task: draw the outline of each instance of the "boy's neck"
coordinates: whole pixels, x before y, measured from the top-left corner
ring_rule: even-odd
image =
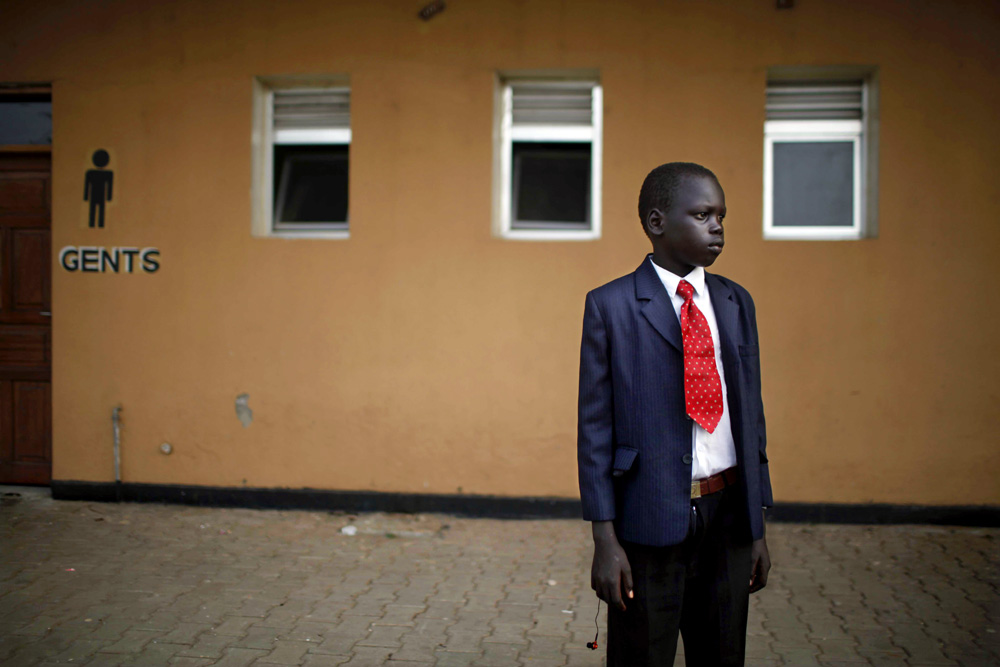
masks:
[[[654,250],[652,254],[652,259],[655,264],[661,268],[672,273],[682,279],[697,267],[691,266],[681,264],[671,260],[671,258],[660,255]]]

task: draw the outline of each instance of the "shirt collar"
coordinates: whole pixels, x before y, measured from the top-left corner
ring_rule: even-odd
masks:
[[[703,267],[696,267],[687,275],[682,278],[671,272],[657,265],[652,259],[651,253],[648,258],[669,295],[673,296],[676,295],[678,286],[681,280],[685,280],[693,286],[696,294],[701,295],[705,293],[705,271]]]

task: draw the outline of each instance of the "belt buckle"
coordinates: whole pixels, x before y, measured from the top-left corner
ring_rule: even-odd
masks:
[[[701,480],[697,481],[692,481],[691,486],[691,499],[696,499],[702,497],[701,486]]]

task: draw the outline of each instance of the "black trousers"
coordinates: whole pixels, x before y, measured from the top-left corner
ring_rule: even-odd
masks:
[[[608,667],[657,667],[673,665],[679,631],[683,639],[686,665],[690,667],[744,665],[751,564],[751,541],[743,495],[738,487],[728,487],[721,491],[692,501],[691,522],[687,538],[680,545],[651,547],[622,542],[632,570],[634,598],[625,600],[627,610],[608,609]]]

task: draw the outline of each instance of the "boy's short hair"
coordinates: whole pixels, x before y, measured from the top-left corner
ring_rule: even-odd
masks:
[[[671,162],[656,167],[646,177],[641,187],[638,203],[638,210],[641,223],[645,231],[645,221],[650,211],[654,209],[665,211],[669,208],[680,185],[686,177],[710,177],[718,183],[718,179],[713,172],[705,167],[695,163],[683,162]]]

